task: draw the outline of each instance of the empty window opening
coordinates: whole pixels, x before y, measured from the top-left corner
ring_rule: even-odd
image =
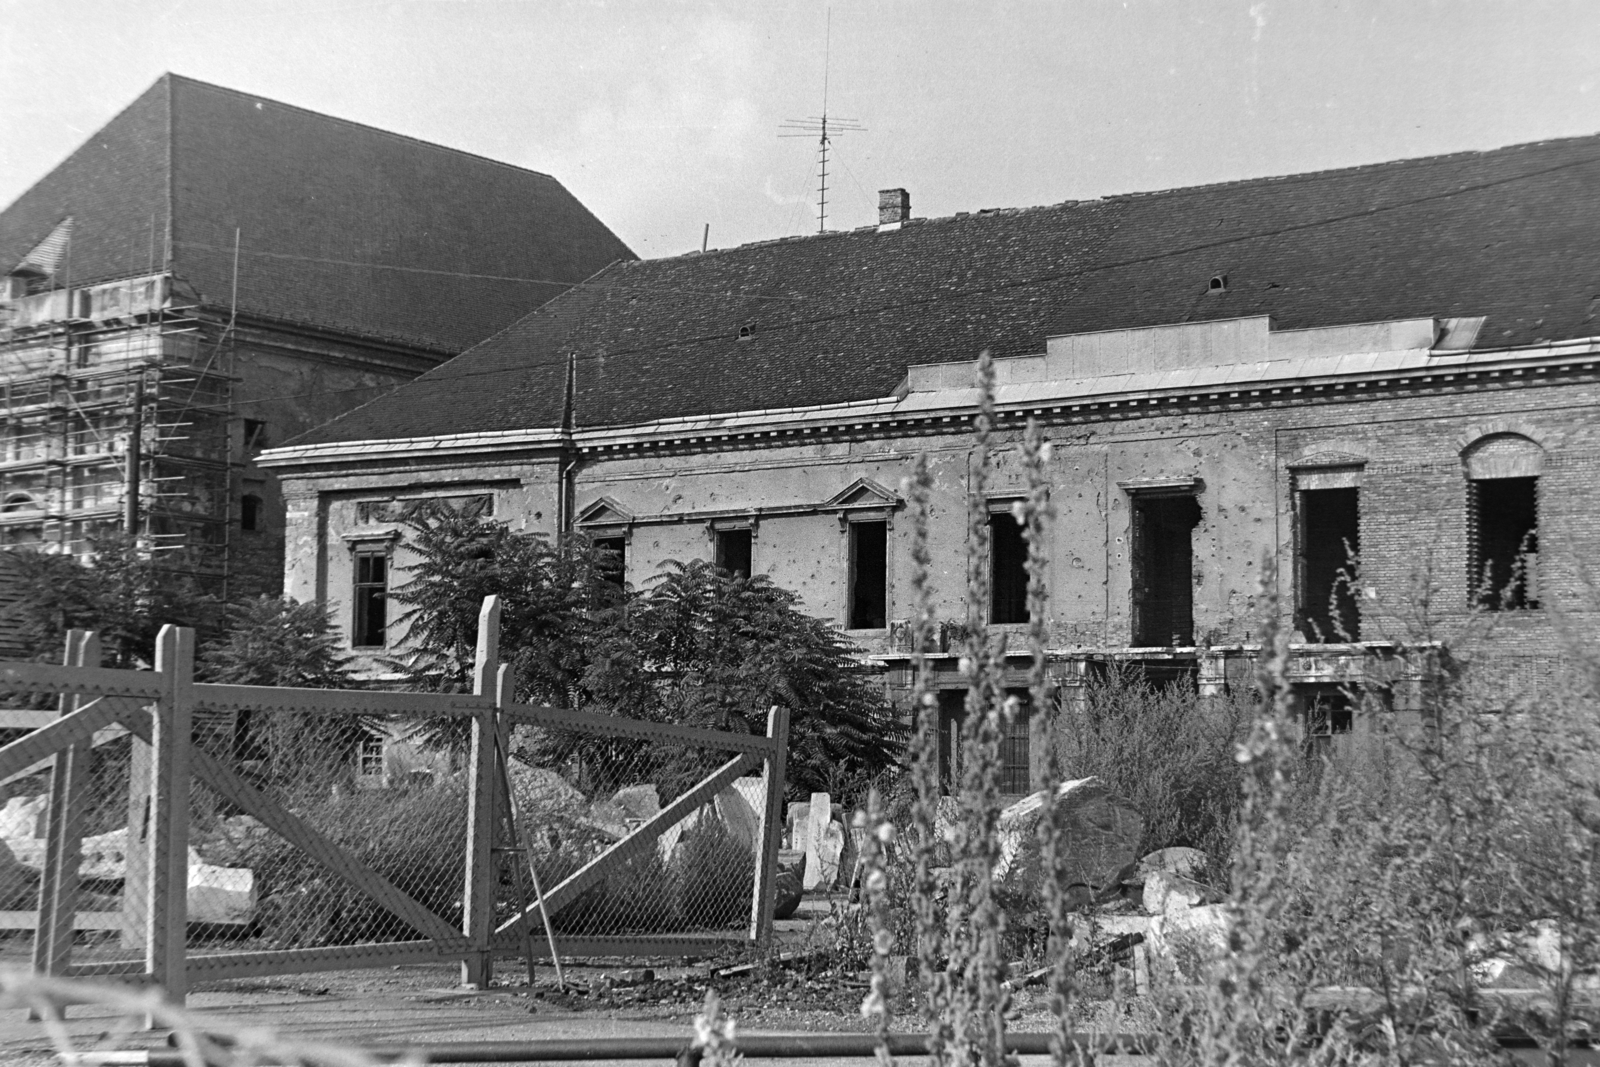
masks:
[[[1022,527],[1009,511],[991,514],[989,523],[991,547],[991,623],[1025,623],[1029,621],[1028,602],[1027,547]]]
[[[718,530],[715,535],[715,567],[733,576],[747,578],[751,575],[753,539],[749,528]]]
[[[1476,605],[1486,610],[1512,610],[1538,607],[1538,477],[1511,477],[1476,479],[1468,481],[1470,578]]]
[[[250,452],[266,448],[268,444],[266,436],[267,423],[263,420],[248,418],[243,418],[243,429],[244,447],[246,451]]]
[[[1211,277],[1207,291],[1213,294],[1225,292],[1228,290],[1228,277],[1225,273]]]
[[[887,626],[887,523],[880,521],[854,522],[849,525],[849,594],[848,629],[881,629]]]
[[[1201,518],[1200,507],[1192,495],[1139,495],[1133,498],[1133,547],[1132,558],[1133,600],[1133,643],[1143,647],[1184,647],[1193,645],[1193,556],[1192,535]]]
[[[254,495],[244,495],[240,501],[240,528],[244,531],[255,531],[261,529],[263,501],[261,497]]]
[[[597,570],[602,578],[620,587],[625,582],[627,546],[625,536],[596,537],[593,541]]]
[[[385,548],[359,549],[355,552],[354,622],[352,643],[354,647],[383,647],[386,640],[386,614],[388,555]]]
[[[1359,605],[1353,588],[1354,570],[1359,551],[1359,487],[1300,490],[1299,495],[1299,580],[1298,627],[1311,642],[1359,641]]]
[[[753,335],[752,328],[748,325],[743,325],[739,327],[737,336],[741,341],[750,339]]]

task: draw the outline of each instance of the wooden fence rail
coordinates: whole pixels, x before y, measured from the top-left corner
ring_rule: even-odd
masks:
[[[21,912],[15,925],[34,926],[33,967],[42,975],[111,977],[158,984],[179,1004],[192,980],[393,966],[398,963],[460,960],[464,983],[488,983],[496,957],[530,951],[522,925],[540,921],[655,844],[664,831],[726,791],[741,774],[758,769],[763,779],[749,927],[735,933],[556,938],[560,954],[700,954],[717,944],[763,947],[770,939],[788,728],[787,710],[773,708],[765,737],[514,703],[514,673],[500,661],[498,597],[488,597],[480,614],[473,694],[322,690],[197,683],[194,677],[194,632],[174,625],[161,629],[154,672],[100,668],[99,638],[89,631],[71,631],[62,665],[0,661],[0,691],[59,694],[55,712],[12,712],[0,724],[32,730],[0,750],[0,782],[50,768],[43,869],[37,916]],[[471,724],[460,923],[437,914],[248,781],[230,761],[195,744],[195,714],[200,711],[456,718]],[[497,826],[519,840],[503,766],[505,739],[515,724],[723,751],[732,758],[616,843],[499,925],[494,922],[497,854],[522,850],[496,847]],[[188,952],[189,806],[192,780],[199,782],[403,923],[410,939],[334,946],[195,954]],[[121,913],[79,912],[79,876],[88,792],[87,765],[93,747],[131,733],[126,856]],[[138,948],[139,959],[73,962],[74,929],[117,929]]]

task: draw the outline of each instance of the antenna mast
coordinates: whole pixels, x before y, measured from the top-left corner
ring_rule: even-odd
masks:
[[[831,6],[827,13],[823,104],[822,115],[798,119],[786,119],[779,128],[798,132],[778,135],[782,137],[803,137],[818,136],[820,164],[818,206],[818,234],[826,232],[827,204],[828,155],[831,143],[830,125],[834,134],[850,132],[866,132],[858,120],[835,117],[831,120],[828,115],[828,89],[831,55]]]

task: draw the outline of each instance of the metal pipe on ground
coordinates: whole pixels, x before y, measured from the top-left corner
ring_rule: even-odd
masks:
[[[619,1038],[539,1040],[515,1042],[468,1042],[431,1044],[352,1046],[341,1051],[362,1054],[380,1062],[410,1057],[431,1064],[498,1063],[529,1063],[562,1061],[671,1060],[685,1067],[699,1067],[700,1049],[689,1047],[682,1037],[627,1037]],[[873,1058],[878,1042],[873,1034],[812,1033],[784,1035],[742,1035],[736,1043],[738,1052],[746,1059]],[[1156,1045],[1152,1036],[1139,1034],[1072,1034],[1069,1040],[1089,1053],[1148,1054]],[[112,1058],[130,1053],[82,1054],[77,1062],[108,1067],[190,1067],[182,1050],[175,1047],[149,1050],[142,1059]],[[1017,1055],[1049,1055],[1051,1035],[1046,1033],[1007,1033],[1006,1050]],[[889,1034],[889,1052],[896,1056],[915,1056],[925,1054],[927,1035],[918,1033]],[[208,1039],[224,1049],[234,1042],[221,1034]],[[321,1062],[313,1057],[299,1061],[309,1067]]]

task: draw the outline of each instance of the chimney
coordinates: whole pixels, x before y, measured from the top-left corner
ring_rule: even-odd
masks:
[[[879,190],[879,228],[896,228],[910,217],[910,206],[909,193],[904,189]]]

